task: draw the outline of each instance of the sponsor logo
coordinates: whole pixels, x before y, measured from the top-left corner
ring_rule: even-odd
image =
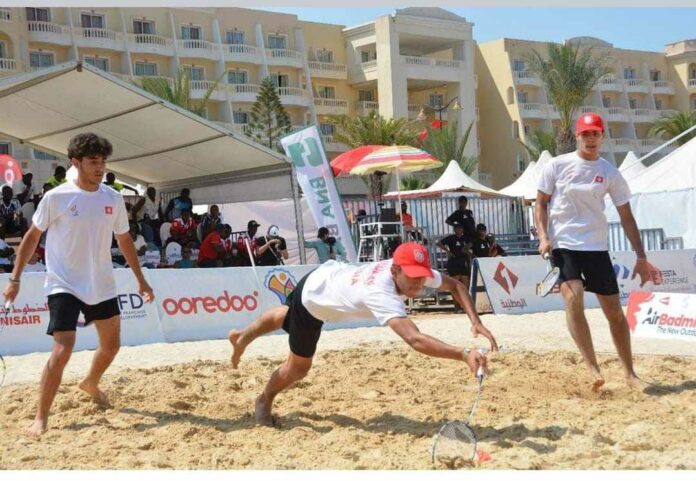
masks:
[[[297,282],[293,275],[287,270],[283,269],[273,269],[267,273],[264,282],[265,287],[267,288],[276,295],[281,303],[285,303],[290,293],[293,292],[297,284]]]
[[[494,280],[504,289],[507,294],[510,294],[511,290],[515,288],[517,284],[519,278],[508,268],[501,262],[500,262],[497,268],[494,276]]]
[[[41,315],[18,315],[14,316],[8,315],[0,316],[0,327],[9,326],[31,325],[36,324],[41,324]]]
[[[620,264],[614,264],[613,267],[616,277],[619,280],[626,280],[628,279],[631,272],[631,271],[627,266]]]
[[[670,305],[669,304],[670,298],[669,296],[665,297],[664,297],[660,299],[659,298],[659,302],[666,306]]]
[[[79,214],[79,212],[77,210],[77,206],[78,205],[74,204],[69,208],[69,210],[72,216],[78,216]]]
[[[604,179],[602,176],[597,175],[594,179],[594,182],[599,183],[603,183]]]
[[[425,257],[423,253],[418,249],[414,249],[414,258],[417,263],[421,264],[425,261]]]
[[[219,296],[215,297],[210,296],[171,298],[165,298],[162,302],[162,309],[169,315],[174,315],[181,314],[186,315],[204,313],[214,314],[218,312],[225,313],[232,311],[236,312],[247,311],[255,311],[258,307],[258,298],[259,294],[256,290],[252,294],[243,296],[239,295],[231,295],[226,289]]]
[[[105,206],[105,214],[107,215],[111,215],[113,212],[113,207],[111,206]]]

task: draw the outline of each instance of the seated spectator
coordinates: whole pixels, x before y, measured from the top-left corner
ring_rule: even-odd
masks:
[[[18,234],[23,235],[27,229],[27,225],[26,221],[23,217],[21,210],[21,205],[19,201],[13,198],[13,189],[8,185],[4,185],[2,188],[2,198],[0,201],[0,215],[3,219],[6,234],[11,236]]]
[[[46,272],[46,267],[41,261],[41,254],[37,249],[34,253],[28,262],[23,271],[24,272]]]
[[[224,224],[222,216],[217,205],[211,205],[209,212],[203,215],[201,219],[201,225],[202,239],[204,239],[214,230],[220,232]]]
[[[406,231],[414,230],[413,216],[407,212],[407,202],[401,202],[401,213],[397,215],[397,216],[402,223]]]
[[[490,257],[507,256],[507,254],[503,247],[499,245],[496,241],[495,235],[491,233],[486,236],[486,238],[490,245]]]
[[[34,189],[32,182],[33,178],[33,174],[30,172],[25,172],[23,175],[21,180],[17,180],[13,183],[12,188],[14,197],[22,204],[29,201],[33,199],[35,194]]]
[[[283,265],[285,260],[287,260],[289,256],[285,239],[278,234],[280,234],[278,226],[271,225],[268,230],[267,235],[257,238],[255,254],[257,259],[257,265],[262,266],[270,266]]]
[[[339,240],[329,235],[329,229],[325,227],[321,227],[317,234],[318,240],[314,241],[304,241],[306,247],[312,248],[316,250],[319,258],[319,263],[323,263],[329,260],[344,260],[346,255],[345,249]]]
[[[138,200],[138,201],[133,207],[133,216],[140,224],[142,233],[147,242],[154,242],[158,247],[162,245],[159,232],[164,216],[161,205],[161,202],[155,188],[151,186],[146,189],[146,195]]]
[[[66,171],[65,167],[61,166],[57,166],[54,171],[54,175],[47,180],[46,184],[49,184],[50,188],[54,188],[67,181],[66,176]],[[44,193],[47,191],[44,189]]]
[[[198,256],[198,266],[202,268],[208,268],[230,266],[232,261],[233,251],[233,243],[230,237],[231,233],[231,227],[225,223],[220,232],[214,230],[206,236],[201,246]]]
[[[198,244],[196,231],[197,225],[191,215],[191,211],[187,209],[183,209],[181,212],[181,217],[174,220],[171,226],[171,235],[170,242],[173,241],[178,243],[183,247]]]
[[[193,205],[190,196],[190,191],[188,188],[184,188],[178,197],[171,199],[166,208],[164,213],[166,218],[170,223],[181,216],[184,209],[192,211]]]
[[[12,257],[14,254],[14,249],[8,245],[5,241],[5,234],[4,221],[0,219],[0,270],[6,273],[11,273],[13,266]]]
[[[104,182],[104,184],[119,192],[121,192],[124,188],[131,191],[135,193],[135,195],[140,195],[138,191],[134,188],[116,181],[115,173],[109,171],[106,175],[106,179]]]
[[[476,235],[472,242],[472,249],[474,257],[490,257],[490,250],[491,246],[487,238],[487,229],[485,225],[480,223],[476,227]]]
[[[237,240],[237,249],[240,260],[240,266],[251,266],[252,264],[249,258],[249,252],[246,245],[248,242],[252,255],[256,250],[257,240],[256,235],[260,224],[254,220],[250,220],[247,225],[247,232],[240,235]]]
[[[194,268],[198,266],[195,260],[191,259],[192,251],[190,247],[184,247],[181,252],[182,258],[174,263],[174,268]]]
[[[146,261],[145,256],[147,249],[147,244],[144,238],[140,233],[140,231],[138,223],[132,220],[129,223],[129,232],[133,241],[136,251],[140,265],[144,265]]]

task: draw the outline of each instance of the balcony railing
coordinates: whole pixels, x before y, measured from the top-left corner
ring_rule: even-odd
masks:
[[[232,54],[253,55],[260,55],[260,49],[255,46],[243,44],[223,44],[223,48],[228,52]]]
[[[303,62],[303,54],[298,51],[286,49],[274,49],[266,48],[266,54],[267,58],[270,63],[282,64],[286,64],[301,65]]]
[[[673,82],[669,81],[660,80],[658,81],[653,81],[653,88],[656,89],[667,89],[672,90],[673,88]]]
[[[12,13],[10,9],[8,8],[0,8],[0,21],[12,22]]]
[[[0,58],[0,71],[13,71],[17,70],[17,64],[16,59],[4,58]]]
[[[171,39],[158,35],[150,34],[141,34],[129,33],[128,36],[131,41],[137,44],[155,45],[164,46],[171,46],[172,42]]]
[[[539,77],[534,72],[525,70],[523,71],[513,71],[513,78],[515,82],[520,84],[541,85],[541,81]]]
[[[649,88],[648,81],[641,79],[624,79],[627,89],[636,90],[641,90],[647,92]]]
[[[254,84],[232,84],[228,86],[231,92],[236,93],[250,93],[257,94],[260,90],[260,85]]]
[[[277,89],[280,96],[298,96],[303,97],[306,95],[306,91],[299,87],[278,87]]]
[[[201,50],[207,53],[214,53],[218,48],[217,44],[208,41],[196,39],[178,39],[177,44],[179,48],[184,49]]]
[[[114,41],[120,36],[115,31],[99,28],[89,28],[75,27],[74,30],[76,34],[85,38],[92,39],[106,39]]]
[[[656,110],[640,108],[638,109],[633,109],[633,115],[637,117],[656,118],[657,118],[658,114],[658,111]]]
[[[622,89],[621,80],[617,77],[612,75],[608,75],[601,78],[598,83],[600,87],[605,89],[609,88],[618,89]]]
[[[689,78],[688,84],[689,88],[696,88],[696,78],[691,78],[690,80]]]
[[[344,99],[315,98],[314,98],[314,103],[319,113],[335,114],[339,115],[348,113],[348,101]]]
[[[627,151],[635,148],[636,143],[636,139],[624,138],[618,138],[614,139],[611,139],[610,142],[614,150],[623,151]]]
[[[663,110],[658,110],[659,116],[662,117],[669,117],[674,115],[678,113],[678,111],[677,110],[669,109],[661,109]]]
[[[524,102],[526,103],[519,103],[520,108],[523,116],[546,116],[548,110],[546,104],[538,103],[530,103]]]
[[[370,60],[372,61],[362,62],[360,65],[363,70],[368,70],[373,69],[377,67],[377,60]]]
[[[624,108],[616,107],[611,107],[606,109],[606,113],[607,117],[611,117],[611,120],[624,121],[628,121],[629,110]]]
[[[358,115],[368,115],[372,111],[379,111],[379,103],[374,101],[357,101],[356,107]]]
[[[218,90],[223,84],[219,82],[216,85],[216,82],[208,80],[190,80],[189,85],[191,90],[201,90],[206,91],[215,85]]]
[[[51,33],[60,35],[63,34],[69,34],[69,27],[54,23],[49,22],[37,21],[28,21],[28,28],[29,32]]]
[[[344,64],[340,64],[325,62],[313,61],[309,61],[308,63],[309,69],[317,72],[324,73],[345,74],[347,71],[347,66]]]
[[[402,55],[401,58],[402,62],[409,65],[430,66],[440,67],[447,68],[460,68],[462,63],[458,60],[436,59],[436,58],[420,56],[408,56]]]

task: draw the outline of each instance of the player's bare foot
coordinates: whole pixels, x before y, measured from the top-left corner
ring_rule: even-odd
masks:
[[[41,437],[47,430],[47,420],[35,419],[30,426],[25,429],[26,434],[27,434],[33,438],[37,439]]]
[[[626,382],[628,386],[632,389],[639,390],[643,390],[650,386],[650,384],[637,377],[635,374],[626,377]]]
[[[594,392],[598,392],[602,387],[605,383],[605,379],[601,375],[597,374],[598,375],[595,375],[593,380],[591,384],[591,390]]]
[[[231,358],[231,361],[233,369],[237,369],[240,359],[244,352],[246,346],[240,342],[241,332],[235,330],[231,330],[228,337],[229,341],[232,345],[233,350]]]
[[[275,422],[271,413],[271,403],[268,403],[264,394],[259,395],[255,402],[255,418],[257,422],[262,425],[271,427],[275,426]]]
[[[91,397],[93,402],[101,406],[109,406],[110,404],[108,398],[104,392],[99,389],[98,385],[94,385],[87,382],[83,380],[78,387],[83,391],[87,393]]]

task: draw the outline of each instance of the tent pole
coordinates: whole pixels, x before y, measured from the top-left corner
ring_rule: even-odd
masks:
[[[300,264],[306,264],[306,256],[304,238],[304,231],[302,213],[299,186],[296,180],[295,167],[293,163],[290,174],[291,187],[293,194],[293,198],[295,213],[295,219],[298,244],[300,259]]]

